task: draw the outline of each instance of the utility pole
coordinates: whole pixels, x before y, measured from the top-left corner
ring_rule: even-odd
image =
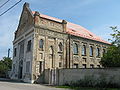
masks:
[[[8,59],[10,55],[10,47],[8,50]]]

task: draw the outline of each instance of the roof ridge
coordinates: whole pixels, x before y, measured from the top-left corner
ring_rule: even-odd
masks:
[[[104,40],[99,36],[98,36],[95,34],[91,32],[85,28],[80,25],[72,23],[73,22],[68,22],[67,20],[67,31],[65,31],[69,34],[81,37],[94,40],[97,41],[105,43],[110,44],[110,43]],[[48,19],[59,22],[62,22],[62,19],[59,19],[55,17],[50,16],[40,13],[40,16],[44,18]],[[35,14],[35,11],[32,11],[33,14]]]

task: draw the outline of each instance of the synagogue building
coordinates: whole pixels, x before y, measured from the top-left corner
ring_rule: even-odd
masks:
[[[42,72],[46,69],[51,69],[76,68],[100,68],[102,67],[99,62],[100,62],[101,58],[106,51],[107,48],[110,44],[94,34],[85,28],[79,25],[69,22],[65,20],[62,20],[52,17],[42,14],[36,11],[31,11],[31,10],[28,3],[24,3],[23,10],[20,18],[18,27],[16,31],[15,30],[15,35],[13,43],[13,52],[14,50],[13,57],[12,74],[11,78],[15,79],[19,79],[25,81],[33,83]]]

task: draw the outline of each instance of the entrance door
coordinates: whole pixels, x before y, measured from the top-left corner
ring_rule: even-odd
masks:
[[[20,67],[19,75],[19,79],[22,79],[22,69],[24,68]]]
[[[19,63],[19,69],[18,78],[21,79],[22,79],[22,75],[23,67],[23,62],[22,59]]]
[[[42,65],[43,67],[42,62],[41,60],[39,63],[39,73],[43,72],[42,71]]]

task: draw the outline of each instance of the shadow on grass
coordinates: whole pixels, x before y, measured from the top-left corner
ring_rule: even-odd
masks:
[[[56,88],[63,88],[73,90],[120,90],[120,88],[99,88],[87,87],[76,87],[64,86],[56,86]]]

